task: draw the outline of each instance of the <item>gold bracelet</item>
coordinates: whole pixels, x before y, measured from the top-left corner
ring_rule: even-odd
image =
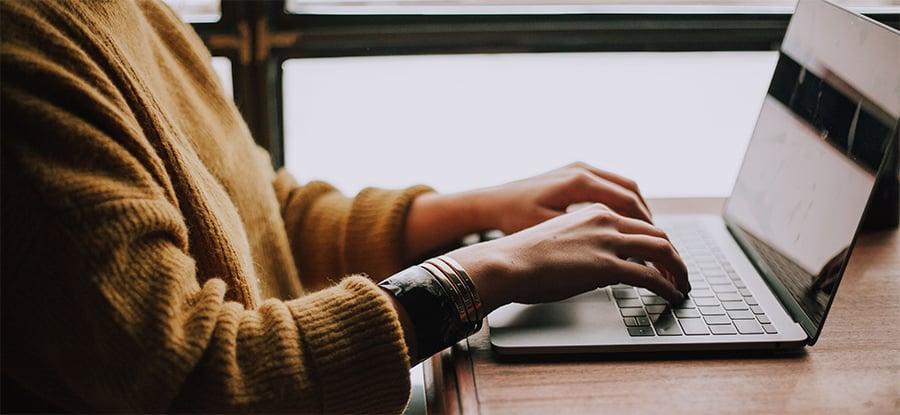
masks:
[[[410,316],[415,333],[416,343],[419,354],[417,363],[444,349],[453,345],[473,333],[473,325],[460,318],[457,314],[458,309],[454,304],[450,294],[436,276],[422,265],[408,268],[379,283],[381,287],[391,293]]]
[[[466,310],[466,317],[465,321],[476,324],[477,320],[474,303],[468,288],[454,269],[446,263],[437,259],[433,258],[426,261],[424,263],[432,265],[439,269],[443,273],[447,280],[452,283],[456,291],[460,296]]]
[[[454,259],[446,255],[443,255],[436,258],[446,263],[454,270],[457,275],[466,285],[471,296],[471,299],[474,306],[474,313],[476,320],[476,326],[473,331],[473,333],[477,332],[481,327],[483,319],[483,306],[474,283],[461,265]]]
[[[434,278],[442,287],[454,305],[458,313],[458,317],[461,322],[464,322],[468,320],[468,313],[464,303],[462,300],[462,294],[457,289],[454,284],[450,282],[442,271],[434,265],[427,261],[419,265],[431,274]]]
[[[433,275],[435,279],[442,285],[456,307],[460,323],[465,327],[465,336],[469,336],[477,332],[481,329],[483,322],[481,314],[481,304],[477,295],[473,296],[469,286],[474,287],[470,280],[468,285],[456,269],[461,269],[458,263],[456,268],[443,261],[433,258],[426,261],[419,265]],[[469,275],[464,274],[467,280]]]

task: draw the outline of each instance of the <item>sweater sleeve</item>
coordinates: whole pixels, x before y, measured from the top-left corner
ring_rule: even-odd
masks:
[[[32,8],[68,7],[62,2],[2,2],[2,29],[0,103],[3,111],[1,164],[2,224],[2,372],[31,392],[67,410],[148,413],[171,411],[231,412],[401,412],[409,395],[408,360],[398,319],[384,293],[367,278],[352,277],[331,288],[290,301],[269,300],[259,305],[235,301],[232,270],[196,256],[192,242],[207,224],[187,221],[190,188],[174,179],[188,173],[153,156],[158,152],[174,151],[162,141],[148,140],[151,122],[122,96],[127,88],[113,68],[98,66],[89,55],[105,51],[71,47],[76,34],[64,32],[80,19],[63,11],[38,16]],[[90,5],[118,7],[126,1]]]
[[[274,185],[280,202],[292,250],[304,287],[313,290],[331,285],[334,280],[349,274],[366,274],[376,282],[398,271],[406,265],[403,260],[405,221],[409,207],[415,197],[432,190],[425,186],[415,186],[400,190],[369,188],[363,190],[353,198],[347,197],[327,183],[315,181],[302,186],[298,185],[291,175],[283,169],[278,172]]]

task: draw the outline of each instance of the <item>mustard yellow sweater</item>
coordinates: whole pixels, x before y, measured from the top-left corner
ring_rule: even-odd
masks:
[[[224,96],[209,63],[210,55],[196,35],[162,4],[122,1],[4,1],[0,2],[2,121],[2,372],[35,395],[63,408],[81,411],[160,412],[164,411],[355,412],[400,412],[405,406],[409,389],[407,351],[396,315],[370,279],[346,275],[366,273],[378,279],[401,269],[403,223],[410,202],[424,187],[395,191],[368,189],[350,200],[323,182],[300,186],[284,171],[274,172],[267,154],[255,145],[232,102]]]

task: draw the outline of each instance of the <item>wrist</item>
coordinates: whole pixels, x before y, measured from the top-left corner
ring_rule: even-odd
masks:
[[[490,207],[490,192],[482,190],[450,194],[428,193],[420,195],[413,201],[407,217],[405,234],[406,246],[404,254],[407,261],[412,262],[428,253],[457,243],[465,236],[497,228],[496,218],[492,216],[495,210]]]
[[[430,259],[419,265],[408,268],[382,281],[379,286],[392,295],[392,303],[398,312],[412,365],[454,344],[460,340],[476,332],[481,328],[484,315],[484,310],[476,289],[468,274],[456,260],[444,256]]]
[[[520,264],[511,256],[505,255],[497,249],[486,249],[488,244],[496,244],[496,240],[476,245],[459,249],[451,252],[446,255],[457,261],[467,271],[479,294],[485,315],[502,306],[512,302],[514,286],[510,282],[509,275],[516,275],[516,268]]]

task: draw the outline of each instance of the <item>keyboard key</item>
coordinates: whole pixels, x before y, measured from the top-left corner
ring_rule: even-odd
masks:
[[[654,332],[652,328],[648,326],[649,327],[627,327],[627,330],[630,336],[636,337],[649,336],[654,336]]]
[[[683,330],[684,334],[689,335],[708,335],[709,331],[706,325],[702,319],[680,319],[679,322]]]
[[[658,336],[679,336],[683,334],[677,320],[673,317],[671,313],[661,314],[653,323]]]
[[[675,309],[694,309],[695,305],[694,303],[691,299],[687,299],[674,306]]]
[[[667,305],[667,301],[661,297],[655,295],[653,296],[642,296],[641,299],[645,305]]]
[[[717,262],[714,256],[713,256],[708,253],[700,253],[702,254],[698,254],[693,257],[694,261],[699,262],[697,263],[716,264],[717,266]],[[700,242],[703,243],[703,241]]]
[[[709,326],[711,333],[715,335],[724,335],[737,334],[735,327],[730,324],[726,325],[713,325]]]
[[[619,299],[637,299],[638,295],[633,288],[613,288],[613,294],[614,298]]]
[[[712,285],[730,285],[732,284],[730,279],[726,277],[722,276],[723,277],[711,277],[707,278],[707,281]]]
[[[748,297],[752,296],[752,294],[749,289],[745,288],[739,288],[738,292],[743,296]]]
[[[649,314],[660,314],[664,312],[667,308],[669,306],[665,305],[648,305],[647,304],[646,309]]]
[[[712,288],[714,292],[719,293],[733,293],[738,292],[736,288],[730,285],[713,285]]]
[[[696,318],[700,317],[700,312],[696,309],[676,309],[674,310],[676,317],[680,318]]]
[[[720,325],[724,324],[731,325],[731,320],[728,316],[724,315],[711,315],[709,316],[704,316],[703,318],[708,325]]]
[[[756,320],[753,313],[748,310],[740,310],[736,311],[728,311],[727,313],[729,317],[733,320],[751,320],[755,321]]]
[[[725,310],[733,311],[740,310],[748,310],[748,306],[744,302],[740,301],[723,301],[721,304]]]
[[[642,301],[636,298],[630,299],[617,299],[616,301],[617,305],[621,308],[638,308],[642,307]]]
[[[619,310],[623,317],[646,317],[646,314],[642,308],[623,308]]]
[[[713,268],[705,268],[701,267],[703,274],[707,277],[707,281],[711,284],[716,284],[720,283],[725,284],[730,284],[729,278],[728,278],[723,270],[717,266]],[[712,282],[714,281],[721,281],[719,282]]]
[[[746,284],[741,280],[734,280],[733,283],[736,287],[740,289],[742,288],[746,288]]]
[[[750,305],[757,305],[759,304],[757,300],[752,296],[748,296],[744,298],[744,300],[745,302]]]
[[[711,290],[707,289],[700,289],[692,285],[692,290],[690,293],[690,297],[695,298],[703,298],[714,297],[715,295]]]
[[[764,332],[763,328],[754,320],[735,320],[734,323],[739,333],[744,334],[763,334]]]
[[[691,287],[692,285],[692,293],[693,291],[694,290],[704,290],[709,291],[710,287],[708,283],[707,283],[705,279],[700,280],[702,281],[692,282]],[[703,278],[702,276],[701,274],[701,278]]]
[[[695,304],[700,307],[707,306],[715,306],[719,305],[719,300],[713,297],[711,298],[701,297],[699,298],[695,298],[694,301]]]
[[[767,324],[771,323],[771,320],[765,315],[757,315],[757,319],[760,323]]]
[[[752,305],[751,307],[750,305],[750,310],[755,314],[765,314],[761,307],[757,305]]]
[[[716,296],[722,301],[740,301],[744,299],[742,296],[736,293],[720,293]]]
[[[769,323],[763,323],[765,324],[761,324],[762,328],[764,329],[767,334],[776,334],[778,333],[773,324]]]
[[[650,320],[648,317],[642,316],[640,317],[634,317],[637,326],[650,326],[651,324]]]
[[[658,295],[648,289],[642,288],[638,288],[638,290],[637,290],[640,296],[656,296]]]
[[[705,316],[708,315],[725,315],[725,310],[720,306],[716,306],[706,307],[702,306],[698,308],[701,314]]]

